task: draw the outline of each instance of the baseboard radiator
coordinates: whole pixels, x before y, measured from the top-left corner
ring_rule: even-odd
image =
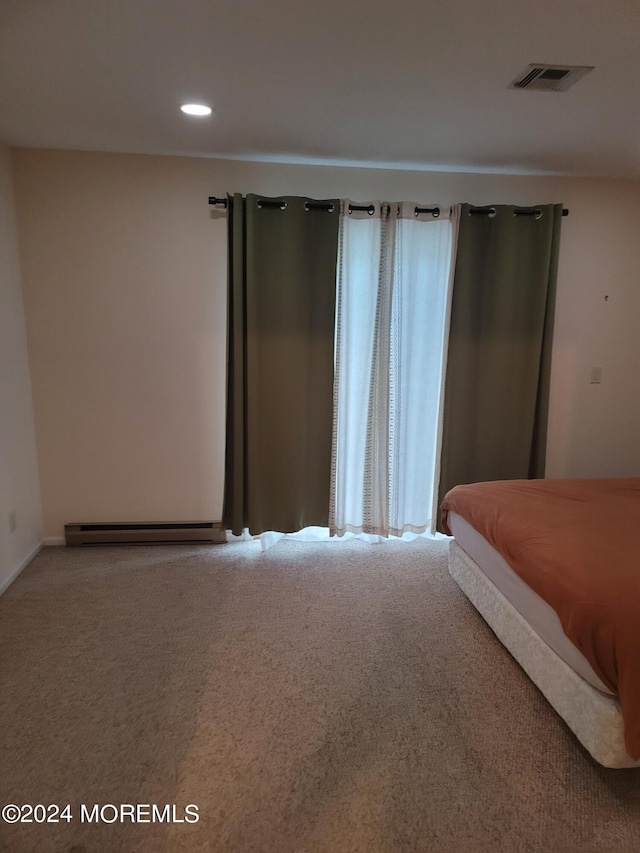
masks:
[[[221,522],[207,521],[194,522],[88,523],[65,524],[65,541],[67,546],[131,544],[191,544],[198,543],[221,544],[227,541]]]

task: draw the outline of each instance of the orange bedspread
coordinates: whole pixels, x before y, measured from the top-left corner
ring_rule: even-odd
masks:
[[[448,492],[442,504],[443,527],[448,534],[447,517],[449,512],[455,512],[464,518],[489,541],[523,580],[555,610],[566,634],[588,660],[603,682],[618,695],[624,721],[626,749],[632,758],[640,759],[640,478],[591,480],[525,480],[499,481],[457,486]]]

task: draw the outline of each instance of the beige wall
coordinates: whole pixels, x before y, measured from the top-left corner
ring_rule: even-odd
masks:
[[[566,179],[263,164],[183,158],[18,149],[15,153],[17,205],[46,530],[47,537],[61,536],[64,522],[83,520],[158,520],[219,518],[221,512],[224,442],[226,220],[208,209],[207,196],[231,191],[333,197],[405,199],[446,204],[457,202],[530,204],[562,201],[572,212],[563,223],[548,452],[549,476],[640,475],[640,396],[640,357],[635,326],[640,315],[640,182],[591,179]],[[603,366],[602,385],[589,385],[590,366]]]
[[[0,145],[0,592],[4,589],[31,557],[40,544],[42,536],[42,523],[30,379],[17,243],[10,155],[6,147]],[[9,513],[15,513],[16,530],[10,530]]]

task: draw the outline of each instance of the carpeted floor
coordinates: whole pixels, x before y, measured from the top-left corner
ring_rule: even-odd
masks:
[[[71,804],[71,822],[0,824],[0,846],[11,853],[85,853],[215,851],[222,853],[354,853],[522,851],[640,851],[640,770],[606,771],[593,762],[462,595],[446,572],[447,544],[419,541],[383,545],[281,542],[265,554],[253,543],[203,547],[48,549],[40,554],[0,599],[0,803]],[[81,822],[81,806],[106,805],[105,820],[115,817],[109,804],[173,804],[180,819],[187,804],[198,805],[199,822],[193,823],[98,823]]]

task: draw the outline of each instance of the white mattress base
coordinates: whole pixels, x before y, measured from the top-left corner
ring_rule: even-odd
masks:
[[[473,560],[454,540],[450,543],[449,572],[464,593],[556,711],[562,717],[581,743],[598,763],[609,768],[640,767],[640,761],[635,761],[626,753],[622,715],[617,699],[601,692],[590,685],[558,656],[540,637]]]

